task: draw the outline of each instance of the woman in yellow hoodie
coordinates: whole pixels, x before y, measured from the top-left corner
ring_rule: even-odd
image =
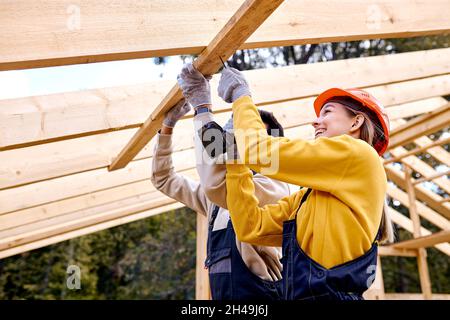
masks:
[[[242,73],[232,68],[224,68],[217,93],[227,102],[233,103],[235,136],[238,146],[241,164],[227,163],[227,202],[237,237],[242,241],[262,245],[283,246],[283,259],[284,299],[362,299],[362,293],[373,283],[376,266],[378,240],[387,241],[393,239],[393,230],[385,208],[385,197],[387,185],[386,175],[379,157],[387,148],[389,137],[389,123],[383,107],[373,96],[360,89],[329,89],[318,96],[314,103],[317,118],[314,122],[315,140],[294,139],[271,137],[265,133],[265,127],[252,100],[248,84]],[[282,199],[276,204],[260,207],[256,198],[251,169],[273,178],[303,187],[298,192]]]

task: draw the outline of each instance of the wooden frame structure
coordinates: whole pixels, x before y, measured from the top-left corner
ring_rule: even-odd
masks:
[[[62,241],[165,212],[183,206],[158,192],[149,182],[153,142],[147,143],[156,132],[161,115],[181,97],[173,81],[159,81],[142,85],[98,89],[5,100],[0,100],[0,259]],[[409,0],[390,1],[376,0],[369,5],[357,0],[339,1],[227,1],[227,7],[215,1],[202,1],[203,6],[194,10],[182,0],[127,1],[115,4],[105,16],[104,8],[111,4],[111,0],[87,1],[80,4],[81,28],[68,28],[70,1],[35,0],[33,8],[28,8],[25,1],[2,1],[0,11],[6,18],[0,20],[0,71],[178,54],[200,54],[198,65],[205,73],[214,73],[218,66],[216,60],[201,60],[219,55],[227,58],[237,49],[380,38],[403,37],[447,33],[450,29],[450,22],[445,14],[448,2],[443,0],[420,2]],[[425,153],[448,168],[450,164],[449,153],[441,146],[450,142],[448,136],[435,141],[426,136],[448,127],[450,122],[449,103],[443,96],[450,95],[450,48],[249,71],[244,72],[251,84],[254,100],[260,108],[274,112],[284,127],[287,136],[311,138],[314,115],[311,105],[316,94],[331,86],[362,87],[376,96],[386,105],[393,129],[389,155],[384,162],[389,182],[388,195],[409,209],[409,219],[391,206],[390,213],[395,224],[412,233],[413,239],[380,248],[380,256],[417,257],[422,294],[390,294],[384,292],[380,257],[377,280],[366,296],[373,299],[424,298],[450,298],[449,294],[432,294],[426,259],[426,247],[433,247],[450,256],[450,212],[448,171],[436,171],[415,155]],[[177,170],[196,179],[192,140],[191,114],[181,121],[174,132],[175,144],[174,165]],[[202,266],[205,238],[205,221],[198,217],[197,298],[209,298],[207,280]],[[230,106],[213,97],[217,121],[224,122],[230,116]],[[139,143],[131,154],[124,147],[150,125],[146,143]],[[224,29],[230,34],[239,23],[250,27],[238,38],[223,38]],[[442,230],[433,234],[420,225],[423,218]],[[434,184],[434,189],[424,188],[423,183]],[[404,147],[413,143],[415,147],[410,151]],[[419,179],[412,178],[413,172],[421,174]],[[217,77],[213,77],[212,86],[217,86]],[[345,10],[346,16],[334,13]],[[329,29],[332,16],[334,27]],[[257,2],[262,8],[252,7]]]

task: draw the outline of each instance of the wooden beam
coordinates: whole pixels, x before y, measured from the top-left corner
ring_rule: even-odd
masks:
[[[450,209],[446,206],[448,205],[440,203],[443,198],[431,191],[422,186],[418,185],[415,188],[416,195],[418,199],[426,203],[431,208],[448,219],[450,219]],[[395,168],[392,164],[385,165],[385,169],[388,179],[392,181],[401,188],[406,189],[406,184],[404,180],[404,175],[399,169]]]
[[[416,200],[416,205],[418,214],[423,218],[427,219],[430,222],[439,228],[443,230],[450,230],[450,221],[438,213],[419,201]],[[410,205],[407,193],[404,192],[392,184],[388,184],[387,195],[398,201],[406,207],[409,208]]]
[[[172,81],[154,81],[146,84],[90,90],[4,100],[0,100],[0,151],[91,135],[140,127],[148,116],[161,101],[170,89]],[[405,53],[290,66],[270,69],[243,71],[252,87],[253,100],[258,105],[265,105],[288,100],[312,97],[318,94],[326,88],[335,86],[337,81],[343,87],[367,87],[404,81],[448,74],[443,78],[430,78],[429,91],[420,99],[449,93],[450,89],[442,90],[445,86],[450,87],[450,48]],[[223,102],[217,95],[211,95],[215,113],[231,111],[231,105]],[[391,95],[392,99],[381,101],[386,105],[403,103]],[[216,88],[218,84],[219,74],[211,79],[211,87]],[[377,72],[381,68],[390,69],[389,73]],[[379,98],[387,95],[383,92],[376,92]],[[325,79],[322,74],[332,74]],[[407,102],[407,97],[400,99]],[[370,77],[362,76],[370,73]]]
[[[424,236],[396,243],[391,245],[391,247],[396,248],[414,249],[431,247],[437,244],[446,242],[450,242],[450,230],[445,230],[426,236]]]
[[[428,176],[432,177],[438,175],[435,169],[426,163],[415,156],[409,156],[402,159],[402,162],[409,166],[414,170],[424,176]],[[448,180],[442,177],[437,177],[434,182],[446,192],[450,193],[450,184]],[[398,147],[389,151],[395,156],[398,156],[408,151],[402,147]]]
[[[197,213],[197,229],[196,238],[197,236],[196,245],[196,289],[195,293],[196,297],[196,300],[211,300],[208,270],[204,268],[207,253],[206,249],[208,230],[208,219],[203,215]]]
[[[393,222],[412,234],[414,231],[412,220],[390,207],[388,209],[391,216]],[[438,244],[434,245],[435,248],[445,254],[449,256],[450,256],[450,245],[446,243],[440,243],[442,244]],[[425,236],[433,234],[429,231],[429,230],[423,227],[421,227],[421,234]]]
[[[108,166],[111,160],[135,132],[135,128],[74,139],[67,141],[61,141],[19,149],[3,151],[0,163],[3,170],[0,170],[0,189],[8,188],[91,170],[104,168]],[[388,106],[387,111],[395,119],[405,114],[415,115],[427,110],[432,110],[442,105],[444,98],[436,97],[408,102],[433,93],[443,82],[438,78],[432,81],[423,79],[367,88],[367,90],[374,94]],[[285,128],[293,127],[303,124],[308,125],[315,119],[315,115],[311,107],[314,97],[274,104],[264,105],[262,109],[273,112]],[[193,148],[192,134],[193,130],[192,120],[187,119],[179,122],[174,131],[174,151],[183,150]],[[151,157],[155,141],[152,141],[136,156],[136,160]],[[229,119],[230,113],[215,114],[215,118],[218,123],[224,123]],[[442,91],[450,93],[450,75],[447,84],[448,88]]]
[[[392,246],[388,246],[382,245],[384,246],[379,246],[378,250],[378,254],[381,256],[392,256],[411,257],[417,257],[417,250],[406,249],[400,248],[393,248]]]
[[[11,175],[11,180],[8,180],[8,175],[2,177],[4,182],[18,183],[20,178],[24,179],[28,177],[32,179],[42,178],[46,175],[53,175],[54,179],[31,184],[20,187],[7,189],[0,192],[0,212],[5,213],[68,198],[74,197],[93,192],[149,179],[150,175],[150,167],[147,161],[151,153],[150,147],[140,160],[134,161],[131,167],[118,173],[110,174],[102,168],[90,171],[94,162],[85,154],[79,152],[79,150],[92,150],[89,154],[99,159],[104,167],[108,161],[108,154],[101,154],[98,148],[108,147],[108,140],[93,140],[91,144],[76,144],[60,146],[61,141],[55,146],[37,146],[32,148],[40,148],[36,154],[32,153],[28,150],[18,153],[18,158],[12,157],[7,160],[10,151],[2,153],[2,161],[9,170],[4,173]],[[175,166],[179,171],[194,167],[194,156],[192,150],[185,150],[174,156]],[[192,146],[192,139],[184,133],[174,138],[174,148],[188,148]],[[286,129],[287,136],[309,138],[297,132],[297,128]],[[77,165],[86,169],[77,174],[67,175],[72,171],[76,171],[71,165]],[[44,154],[54,165],[39,160],[39,154]],[[179,141],[188,141],[189,145],[177,145]],[[19,166],[13,167],[22,161],[23,167]],[[56,179],[59,173],[63,173],[60,178]],[[13,198],[17,200],[13,202],[7,200]],[[64,150],[64,155],[61,155],[60,150]],[[20,158],[22,154],[29,157]],[[187,121],[188,125],[192,125],[191,121]],[[121,145],[114,144],[118,149]],[[68,150],[73,146],[73,152]],[[111,156],[116,149],[112,149]],[[115,143],[115,139],[110,140]]]
[[[0,70],[20,69],[139,58],[186,54],[200,54],[214,36],[239,7],[243,1],[233,0],[222,2],[207,0],[195,5],[189,2],[177,0],[128,1],[124,2],[108,0],[74,2],[70,0],[35,0],[32,7],[26,0],[0,1],[1,20],[0,49]],[[301,0],[291,0],[286,2],[239,48],[250,48],[295,45],[311,43],[346,41],[381,38],[399,38],[444,33],[450,29],[450,25],[446,16],[448,2],[440,0],[420,2],[412,0],[399,0],[387,3],[383,0],[374,0],[368,4],[359,0],[339,1],[318,0],[313,2]]]
[[[441,145],[450,143],[450,138],[445,138],[447,139],[439,139],[431,143],[421,146],[402,154],[399,156],[393,157],[384,161],[384,164],[386,164],[394,162],[398,162],[403,158],[412,155],[416,155],[417,153],[421,153],[426,151],[431,148],[437,146],[441,146]]]
[[[276,10],[283,0],[246,0],[225,26],[210,43],[207,47],[193,63],[194,67],[204,75],[213,75],[221,66],[221,58],[227,60],[270,15]],[[153,137],[161,126],[163,120],[164,114],[183,98],[181,90],[177,84],[176,84],[144,123],[138,131],[114,160],[108,168],[110,171],[124,168],[145,146]]]
[[[0,251],[0,259],[8,257],[36,249],[67,240],[89,234],[124,224],[143,219],[154,215],[183,207],[183,204],[176,202],[172,204],[154,209],[145,211],[111,220],[100,223],[83,228],[60,234],[23,245]]]
[[[414,185],[433,180],[450,174],[450,170],[448,170],[444,172],[439,172],[430,176],[425,177],[418,179],[413,182]]]
[[[428,149],[427,151],[429,154],[439,161],[448,166],[450,166],[450,157],[449,152],[444,149],[443,147],[438,146]],[[430,138],[424,136],[414,140],[414,143],[422,147],[427,144],[429,144],[433,142]]]
[[[423,298],[422,294],[418,293],[386,293],[384,297],[388,300],[422,300]],[[450,294],[432,294],[431,300],[450,300]]]
[[[89,210],[100,207],[107,210],[119,209],[129,205],[138,204],[145,200],[148,201],[152,200],[159,201],[160,197],[165,198],[155,188],[149,180],[149,178],[141,181],[120,185],[115,187],[69,198],[55,201],[48,203],[0,215],[0,232],[26,225],[34,228],[39,221],[50,220],[68,214],[77,212],[79,214],[70,218],[80,217],[85,216]],[[198,181],[198,176],[195,169],[178,172],[184,176]]]
[[[122,203],[119,207],[116,203],[110,203],[76,212],[67,213],[47,220],[43,220],[30,224],[21,226],[11,229],[0,231],[0,250],[7,249],[54,236],[58,234],[70,232],[74,230],[87,227],[141,212],[165,206],[177,202],[174,200],[164,195],[157,193],[148,195],[148,197],[142,196],[142,201],[136,202],[133,198],[128,201],[118,201]]]
[[[27,185],[17,188],[8,189],[0,191],[0,214],[2,214],[60,200],[87,194],[97,191],[105,190],[115,186],[119,186],[134,182],[147,180],[150,185],[151,169],[151,162],[147,159],[141,159],[143,160],[133,161],[129,168],[111,173],[105,169],[83,172],[75,175],[71,175]],[[174,160],[174,164],[179,171],[195,167],[195,159],[182,157],[180,153]],[[184,154],[191,154],[192,152],[188,150]]]
[[[122,185],[107,189],[56,201],[9,213],[0,215],[0,230],[6,230],[27,224],[31,224],[41,220],[50,219],[57,216],[70,212],[80,211],[89,207],[93,207],[127,198],[135,197],[138,202],[140,199],[141,195],[150,193],[155,191],[153,185],[146,180],[136,182]]]
[[[413,224],[413,235],[416,239],[421,237],[421,225],[420,218],[417,212],[416,203],[416,198],[415,193],[414,186],[411,180],[412,173],[412,169],[407,165],[405,165],[405,179],[406,183],[409,202],[410,203],[409,210],[409,214]],[[422,247],[417,249],[418,253],[417,260],[421,289],[425,300],[430,300],[432,295],[430,278],[428,268],[427,258],[427,254],[426,249]]]
[[[437,131],[447,126],[448,126],[448,119],[450,119],[450,103],[446,105],[425,115],[419,117],[408,122],[404,125],[397,128],[391,132],[389,147],[391,149],[408,143],[421,136],[429,134]]]
[[[384,284],[381,265],[381,260],[379,255],[377,258],[376,274],[374,282],[372,284],[367,291],[364,292],[363,297],[364,299],[369,300],[384,300],[385,298]]]
[[[149,146],[127,170],[123,170],[117,173],[111,174],[104,169],[113,153],[120,148],[120,143],[132,134],[125,136],[123,132],[114,132],[109,138],[91,137],[82,138],[83,141],[59,142],[45,146],[35,146],[36,152],[28,149],[7,151],[2,154],[2,163],[7,170],[0,173],[0,187],[9,187],[0,192],[0,214],[5,213],[85,194],[147,179],[150,177],[150,169],[149,158],[153,149],[153,144]],[[176,127],[174,138],[174,150],[184,150],[179,154],[174,155],[175,167],[179,170],[194,168],[194,154],[192,149],[192,137],[184,131],[179,132],[180,127]],[[286,129],[286,136],[308,138],[307,136],[297,132],[298,128]],[[299,111],[291,107],[293,114],[280,114],[280,122],[284,118],[303,118],[302,113],[297,116],[293,115]],[[189,128],[189,132],[193,132],[192,121],[184,121]],[[24,182],[29,184],[14,188],[9,188],[14,185],[19,185]],[[53,179],[48,181],[42,181],[49,176]],[[17,200],[13,202],[7,200],[13,198]],[[40,160],[43,154],[45,159]],[[395,89],[390,93],[395,94]],[[224,120],[228,118],[226,114]]]

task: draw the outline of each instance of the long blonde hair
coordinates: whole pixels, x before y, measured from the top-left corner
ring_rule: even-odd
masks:
[[[339,98],[333,100],[342,104],[351,116],[361,115],[365,119],[360,128],[360,138],[372,146],[382,139],[384,139],[384,132],[375,113],[369,109],[364,107],[358,102],[350,98],[339,97]],[[383,206],[382,216],[380,225],[381,235],[380,243],[392,243],[395,239],[394,227],[390,215],[388,205],[385,199]]]

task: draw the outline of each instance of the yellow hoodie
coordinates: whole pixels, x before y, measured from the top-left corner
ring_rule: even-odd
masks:
[[[275,138],[268,135],[256,107],[250,97],[241,97],[233,105],[235,135],[240,155],[246,155],[244,164],[227,164],[227,204],[237,236],[241,241],[262,245],[281,246],[283,222],[294,218],[301,199],[307,187],[313,190],[297,215],[297,239],[301,247],[310,257],[323,266],[329,268],[357,258],[369,250],[376,236],[380,223],[387,185],[386,175],[379,157],[375,149],[365,142],[347,135],[329,138],[323,137],[310,141],[301,139]],[[250,168],[255,171],[264,173],[264,158],[259,159],[258,148],[267,143],[273,145],[272,154],[278,153],[278,170],[269,177],[304,187],[302,190],[282,199],[278,203],[259,207],[255,192]],[[248,129],[256,131],[258,135],[250,134]],[[245,146],[239,142],[247,139]]]

